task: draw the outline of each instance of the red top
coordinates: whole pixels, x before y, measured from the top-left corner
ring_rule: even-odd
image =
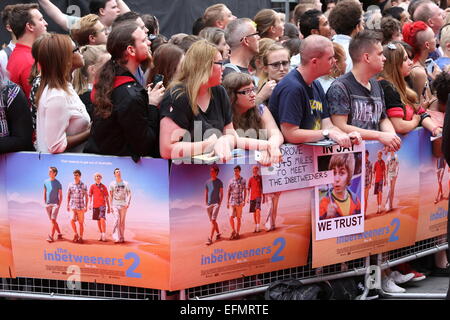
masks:
[[[383,160],[377,160],[374,166],[375,176],[375,182],[377,183],[383,180],[386,168],[385,163]]]
[[[248,188],[250,188],[251,189],[250,200],[255,200],[256,198],[260,198],[262,195],[262,183],[261,176],[257,176],[256,179],[253,175],[249,180],[248,184]]]
[[[106,205],[105,198],[108,197],[108,191],[105,185],[101,184],[100,185],[94,184],[90,186],[89,195],[89,196],[93,196],[93,208],[98,208]]]
[[[8,61],[7,70],[9,73],[10,80],[20,86],[24,92],[28,100],[30,99],[31,86],[29,83],[28,79],[30,75],[32,66],[34,64],[34,60],[32,56],[31,47],[18,43],[17,43]]]

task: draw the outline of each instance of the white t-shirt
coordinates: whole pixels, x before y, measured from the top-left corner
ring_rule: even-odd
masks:
[[[91,120],[85,106],[73,88],[71,83],[68,86],[69,94],[60,89],[50,89],[46,85],[40,98],[37,110],[36,132],[37,138],[36,145],[39,152],[59,153],[66,152],[82,152],[84,147],[83,144],[66,151],[67,143],[67,136],[75,135],[84,131],[88,128]]]
[[[124,206],[128,205],[127,201],[127,197],[131,192],[127,181],[122,180],[121,182],[113,181],[110,183],[109,187],[109,191],[112,192],[112,205],[115,206]]]
[[[0,67],[5,75],[7,75],[7,70],[8,58],[7,54],[5,50],[0,50]],[[15,47],[15,42],[14,44],[11,40],[7,47],[13,51]]]

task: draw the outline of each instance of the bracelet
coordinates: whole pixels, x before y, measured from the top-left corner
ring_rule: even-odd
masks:
[[[431,118],[431,116],[426,112],[422,113],[420,116],[420,120],[419,125],[422,125],[422,123],[424,120],[425,119],[429,117]]]

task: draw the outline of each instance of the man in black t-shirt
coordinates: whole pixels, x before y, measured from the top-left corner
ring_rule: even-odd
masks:
[[[389,150],[396,151],[400,148],[401,140],[396,134],[391,122],[387,117],[385,108],[383,91],[379,83],[373,77],[383,70],[385,58],[383,54],[380,34],[370,30],[364,30],[356,35],[350,42],[349,50],[353,63],[353,67],[351,71],[335,80],[330,87],[326,95],[333,123],[343,131],[346,132],[358,131],[364,140],[377,140],[389,148]]]
[[[323,36],[312,35],[303,40],[300,51],[302,57],[300,66],[293,70],[280,81],[273,91],[268,105],[275,120],[280,127],[286,142],[293,143],[315,142],[325,138],[335,140],[340,146],[351,147],[351,138],[357,143],[362,139],[358,133],[345,134],[331,122],[327,103],[324,92],[320,84],[316,79],[321,76],[328,74],[335,63],[333,46],[331,41]]]

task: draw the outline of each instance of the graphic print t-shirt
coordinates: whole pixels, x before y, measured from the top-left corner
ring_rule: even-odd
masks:
[[[298,70],[294,69],[285,76],[277,85],[273,91],[269,101],[269,108],[278,126],[284,123],[288,123],[297,126],[301,129],[316,130],[321,129],[321,120],[329,117],[328,105],[321,85],[318,80],[313,81],[310,86],[306,84],[302,76]]]
[[[380,121],[386,118],[386,110],[384,102],[384,96],[383,91],[379,83],[373,77],[369,82],[372,90],[369,90],[360,84],[355,78],[351,71],[335,80],[326,94],[331,115],[348,115],[348,124],[354,126],[364,129],[380,131]]]
[[[111,181],[109,188],[110,192],[112,192],[112,205],[119,206],[124,206],[128,205],[127,200],[126,202],[127,196],[130,192],[130,190],[127,182],[123,181],[119,182],[113,181],[112,183]]]

